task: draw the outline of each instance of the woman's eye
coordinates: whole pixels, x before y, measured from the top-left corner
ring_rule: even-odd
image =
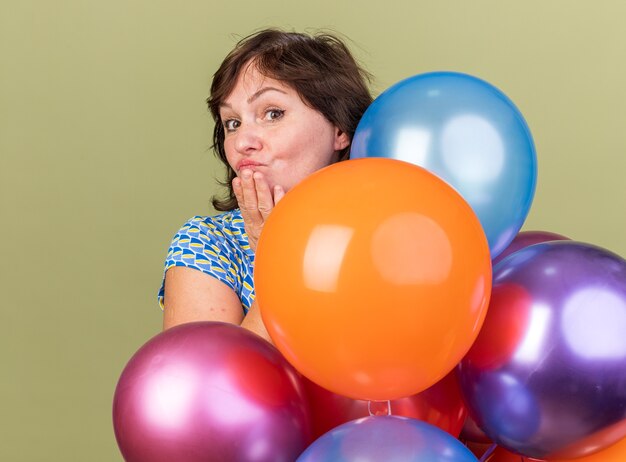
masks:
[[[279,119],[283,116],[285,112],[284,110],[276,109],[270,109],[266,111],[266,119],[271,121]]]
[[[230,119],[223,121],[223,125],[226,131],[229,132],[235,131],[240,125],[240,121],[239,121],[235,119]]]

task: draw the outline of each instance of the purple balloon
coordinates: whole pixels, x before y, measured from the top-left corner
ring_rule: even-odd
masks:
[[[495,267],[491,302],[481,333],[458,369],[462,389],[470,414],[482,430],[496,443],[514,452],[538,459],[569,459],[591,454],[626,436],[626,261],[617,255],[593,245],[571,241],[553,241],[527,247],[512,254]]]
[[[328,432],[319,438],[298,458],[296,462],[463,462],[478,462],[472,452],[459,441],[446,432],[425,422],[410,418],[395,416],[371,416],[346,423]]]
[[[517,234],[517,235],[513,240],[492,262],[494,266],[509,255],[528,246],[549,241],[564,240],[568,240],[570,239],[560,234],[543,231],[524,231]]]
[[[126,462],[207,462],[214,461],[293,462],[312,440],[308,410],[303,389],[297,374],[276,349],[260,337],[238,326],[216,322],[196,322],[177,326],[155,336],[139,349],[126,366],[118,382],[113,403],[113,423],[118,444]]]

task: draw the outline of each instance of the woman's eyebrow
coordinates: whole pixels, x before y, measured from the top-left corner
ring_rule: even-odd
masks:
[[[249,104],[260,97],[263,94],[269,91],[276,91],[283,94],[288,94],[285,91],[275,87],[268,86],[262,88],[257,91],[247,99],[247,103]],[[225,102],[224,102],[220,104],[220,108],[228,108],[232,109],[232,107],[229,103]]]
[[[275,87],[268,86],[260,89],[248,98],[247,102],[248,104],[252,102],[262,95],[263,94],[268,91],[276,91],[284,94],[288,94],[286,92],[280,89]]]

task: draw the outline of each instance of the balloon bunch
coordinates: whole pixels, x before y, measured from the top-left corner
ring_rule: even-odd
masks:
[[[118,443],[126,461],[342,461],[477,462],[477,457],[457,437],[488,445],[481,461],[579,460],[593,462],[626,455],[626,388],[626,261],[606,250],[547,232],[519,232],[532,202],[536,180],[536,159],[532,137],[520,112],[504,94],[487,82],[464,74],[441,72],[414,76],[395,85],[379,96],[365,113],[354,136],[351,159],[319,170],[297,185],[277,205],[265,224],[255,258],[255,291],[263,320],[276,348],[240,328],[211,322],[179,326],[156,336],[137,352],[122,374],[114,398],[114,424]]]
[[[626,437],[626,262],[621,257],[591,244],[569,241],[564,236],[543,232],[518,233],[529,210],[535,188],[536,162],[532,139],[522,116],[508,98],[488,83],[466,75],[445,72],[419,75],[398,83],[380,96],[366,112],[354,137],[352,158],[385,157],[407,161],[426,168],[444,179],[463,195],[479,218],[488,239],[494,266],[491,299],[485,323],[478,338],[457,369],[462,392],[472,419],[485,437],[513,453],[536,459],[559,460],[588,457]]]

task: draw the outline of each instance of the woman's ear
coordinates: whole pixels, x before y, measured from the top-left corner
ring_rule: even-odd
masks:
[[[347,134],[338,128],[336,126],[335,131],[335,145],[334,147],[336,151],[340,151],[344,149],[350,145],[350,140]]]

